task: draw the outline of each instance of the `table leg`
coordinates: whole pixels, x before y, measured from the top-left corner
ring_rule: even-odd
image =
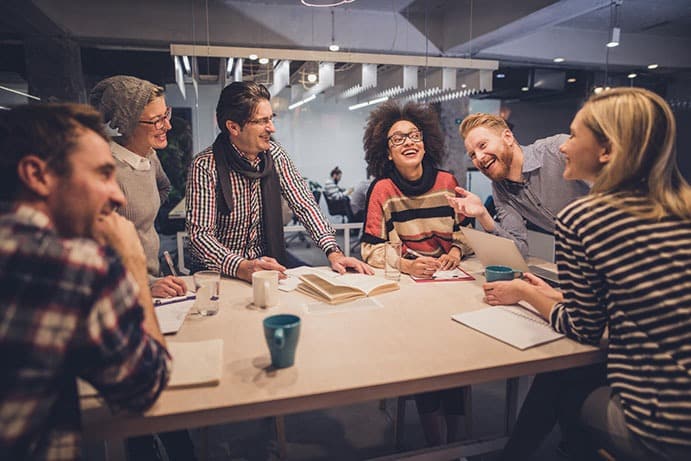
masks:
[[[513,429],[516,420],[517,414],[519,378],[507,378],[506,389],[506,398],[505,421],[505,433],[508,437]]]

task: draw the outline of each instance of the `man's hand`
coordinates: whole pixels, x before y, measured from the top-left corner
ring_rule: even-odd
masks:
[[[401,259],[402,271],[403,272],[418,278],[423,278],[427,279],[431,278],[436,271],[441,268],[441,264],[438,259],[427,256],[422,256],[415,259]]]
[[[460,187],[456,187],[455,191],[458,195],[455,197],[451,197],[447,196],[447,200],[450,206],[455,210],[457,214],[477,218],[485,231],[490,232],[494,231],[495,228],[493,219],[481,201],[480,197]]]
[[[471,217],[478,217],[487,212],[479,196],[476,195],[460,187],[456,187],[455,191],[458,195],[454,197],[447,196],[447,200],[449,204],[456,212],[458,214]]]
[[[138,300],[144,311],[144,318],[141,326],[148,334],[166,348],[166,342],[162,334],[155,315],[151,293],[149,289],[145,254],[133,223],[115,212],[99,218],[94,228],[94,238],[101,244],[108,245],[112,247],[120,257],[123,265],[132,275],[139,288]]]
[[[152,297],[165,298],[184,295],[187,291],[187,287],[183,279],[173,276],[167,276],[155,280],[151,287]]]
[[[264,270],[275,270],[280,272],[279,278],[286,278],[285,272],[286,268],[275,259],[267,256],[263,256],[256,259],[246,260],[240,263],[237,273],[237,277],[248,282],[252,283],[252,274],[257,271]]]
[[[144,265],[144,270],[146,270],[146,257],[134,224],[116,212],[113,212],[108,215],[99,218],[93,230],[93,236],[96,241],[101,244],[110,246],[119,254],[122,259],[133,260]]]
[[[347,257],[339,251],[335,251],[327,255],[332,269],[340,274],[344,274],[349,267],[359,273],[363,273],[369,275],[373,275],[374,273],[373,269],[365,263],[353,257]]]

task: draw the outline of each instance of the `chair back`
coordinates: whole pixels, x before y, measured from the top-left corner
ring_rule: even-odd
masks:
[[[339,200],[332,200],[326,195],[324,195],[327,205],[328,210],[330,215],[335,216],[343,216],[347,217],[348,215],[347,207],[349,206],[347,199]]]

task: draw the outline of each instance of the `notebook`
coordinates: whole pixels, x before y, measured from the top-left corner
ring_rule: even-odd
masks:
[[[186,342],[169,342],[167,348],[173,360],[173,366],[171,376],[166,389],[185,388],[189,387],[218,385],[221,379],[223,359],[223,339],[213,339],[204,341]],[[78,393],[81,398],[96,396],[98,393],[94,387],[82,379],[78,379]]]
[[[518,249],[514,241],[509,239],[497,236],[480,230],[464,227],[462,230],[481,263],[485,266],[494,265],[504,265],[523,272],[530,272],[545,280],[552,285],[558,284],[558,278],[556,266],[550,263],[539,265],[528,265]]]
[[[165,300],[165,304],[156,304],[154,309],[162,334],[174,334],[180,329],[186,317],[193,306],[195,301],[194,297],[189,298],[181,297],[181,299],[174,301]]]
[[[452,315],[452,319],[471,328],[516,348],[522,350],[559,339],[565,336],[553,330],[546,321],[530,310],[532,306],[523,307],[518,305],[510,305],[508,306],[493,306],[470,312],[461,313]]]

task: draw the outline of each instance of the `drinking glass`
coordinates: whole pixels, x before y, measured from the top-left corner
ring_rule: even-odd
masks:
[[[196,289],[196,300],[194,305],[200,315],[205,316],[212,316],[217,314],[219,310],[220,273],[217,271],[206,271],[195,272],[193,276]]]
[[[401,275],[401,262],[402,242],[393,242],[387,241],[385,244],[385,264],[384,268],[385,272],[385,279],[400,281]]]

